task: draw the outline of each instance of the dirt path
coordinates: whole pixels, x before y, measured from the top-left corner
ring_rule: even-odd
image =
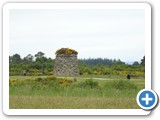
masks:
[[[81,77],[77,77],[77,79],[87,79],[100,80],[116,80],[112,78],[113,79],[107,78],[94,78],[90,77],[92,78],[87,77],[89,78]],[[69,79],[74,79],[74,77],[66,77]],[[60,78],[66,78],[64,77],[57,77]]]

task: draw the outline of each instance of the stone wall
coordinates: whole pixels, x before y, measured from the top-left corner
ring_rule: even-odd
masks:
[[[67,54],[57,54],[56,57],[55,61],[54,66],[53,74],[57,76],[72,76],[79,75],[79,71],[78,64],[77,55],[75,54],[65,55]]]

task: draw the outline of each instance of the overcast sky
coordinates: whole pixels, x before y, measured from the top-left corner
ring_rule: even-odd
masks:
[[[65,48],[69,47],[78,51],[78,58],[95,58],[102,57],[100,58],[120,59],[123,61],[140,61],[143,57],[145,53],[145,21],[144,10],[138,10],[134,9],[130,10],[125,9],[117,10],[112,9],[110,10],[81,10],[75,9],[49,10],[29,10],[15,9],[10,11],[10,56],[16,53],[20,54],[22,58],[30,54],[34,55],[40,51],[44,52],[46,57],[55,58],[55,51],[60,48],[65,47]]]

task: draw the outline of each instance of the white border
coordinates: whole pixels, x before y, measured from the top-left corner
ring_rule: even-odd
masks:
[[[145,11],[145,66],[145,89],[151,89],[151,7],[149,4],[145,3],[8,3],[3,6],[3,110],[5,114],[10,115],[147,115],[151,112],[149,111],[145,111],[141,109],[9,109],[9,10],[12,9],[144,9]]]

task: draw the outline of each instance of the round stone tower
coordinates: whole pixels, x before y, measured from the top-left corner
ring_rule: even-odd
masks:
[[[78,61],[77,56],[78,52],[72,49],[66,48],[62,48],[58,50],[57,50],[55,54],[56,54],[56,58],[55,60],[53,74],[56,76],[72,76],[79,75]]]

